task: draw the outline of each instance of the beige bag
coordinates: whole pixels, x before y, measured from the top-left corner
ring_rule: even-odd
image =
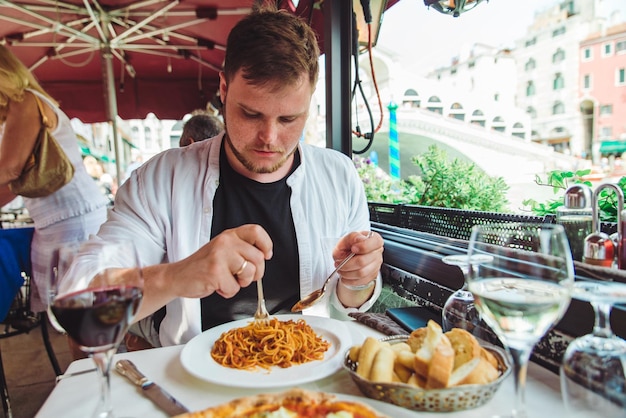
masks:
[[[10,190],[15,194],[30,198],[42,197],[50,195],[71,181],[74,174],[74,167],[61,147],[48,130],[48,121],[43,111],[40,99],[35,95],[41,118],[42,125],[30,156],[25,165],[19,178],[9,183]]]

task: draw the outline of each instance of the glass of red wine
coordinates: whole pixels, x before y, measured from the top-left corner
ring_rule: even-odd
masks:
[[[54,319],[83,352],[93,359],[99,372],[101,383],[99,402],[93,416],[100,418],[110,418],[114,417],[110,394],[110,370],[111,362],[141,303],[143,292],[143,278],[136,250],[131,241],[106,242],[97,240],[90,240],[78,246],[70,246],[60,247],[56,252],[57,260],[55,272],[52,276],[49,293],[50,301],[50,310]]]

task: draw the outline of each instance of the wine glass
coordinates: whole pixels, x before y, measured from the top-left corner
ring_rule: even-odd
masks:
[[[616,282],[580,281],[575,283],[572,298],[590,302],[595,312],[595,323],[592,333],[574,339],[568,346],[564,355],[560,373],[562,394],[568,415],[572,417],[582,416],[623,417],[626,409],[626,341],[613,334],[610,323],[610,313],[615,303],[626,303],[626,284]]]
[[[461,328],[486,341],[495,342],[492,337],[486,334],[487,326],[481,318],[479,313],[475,306],[473,294],[468,290],[467,281],[464,280],[463,286],[451,294],[446,301],[442,309],[442,328],[445,333],[453,328]],[[442,260],[445,264],[457,266],[462,272],[464,279],[467,275],[469,270],[469,258],[467,254],[443,256]],[[472,262],[489,261],[491,257],[475,256]]]
[[[100,377],[100,399],[93,416],[100,418],[114,418],[110,396],[110,371],[111,361],[140,305],[143,293],[143,279],[136,251],[131,241],[104,242],[91,240],[84,243],[78,248],[70,246],[58,248],[58,274],[54,275],[50,287],[50,309],[54,318],[81,350],[95,361]]]
[[[533,347],[540,339],[564,314],[569,304],[574,275],[574,268],[570,249],[563,227],[557,224],[517,223],[504,223],[489,225],[477,225],[473,227],[468,249],[470,259],[477,255],[492,259],[478,263],[470,263],[467,276],[468,288],[474,295],[476,307],[485,321],[492,329],[511,354],[514,368],[516,401],[511,416],[518,418],[526,416],[524,397],[527,366]]]

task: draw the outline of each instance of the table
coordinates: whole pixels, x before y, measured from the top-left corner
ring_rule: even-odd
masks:
[[[289,388],[255,389],[242,389],[209,383],[192,376],[183,367],[179,358],[183,345],[116,354],[114,361],[124,358],[131,359],[147,377],[160,385],[192,411],[199,410],[237,398],[263,392],[279,392]],[[96,372],[61,379],[35,417],[42,418],[73,417],[82,418],[90,415],[97,403],[99,386]],[[536,364],[531,363],[528,371],[526,396],[529,417],[557,417],[566,416],[560,393],[560,386],[558,376]],[[393,418],[417,417],[426,418],[458,418],[481,418],[510,412],[514,402],[514,386],[512,372],[506,379],[492,400],[484,406],[472,410],[450,413],[435,413],[417,412],[372,400],[364,397],[359,399]],[[142,396],[139,389],[113,371],[111,375],[112,398],[116,414],[121,417],[167,417],[164,413],[155,407],[150,400]],[[363,396],[346,371],[341,370],[331,376],[298,386],[305,389],[336,393],[346,397]],[[354,343],[359,344],[368,336],[383,337],[383,334],[355,321],[347,323]],[[72,373],[93,368],[93,363],[89,358],[72,362],[65,373]]]

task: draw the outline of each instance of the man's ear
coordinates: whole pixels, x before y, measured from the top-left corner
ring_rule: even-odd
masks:
[[[225,75],[223,71],[222,70],[219,74],[220,81],[219,86],[219,97],[223,107],[224,101],[225,97],[226,99],[227,89],[227,85]]]
[[[195,141],[193,138],[189,138],[189,144],[193,144]]]

